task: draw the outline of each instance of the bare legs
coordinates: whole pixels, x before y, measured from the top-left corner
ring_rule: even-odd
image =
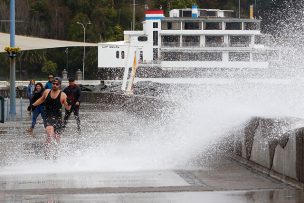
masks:
[[[46,157],[46,159],[52,159],[50,158],[56,159],[57,157],[58,150],[58,146],[60,143],[60,134],[56,133],[54,127],[52,126],[47,126],[46,129],[47,136],[45,153]]]

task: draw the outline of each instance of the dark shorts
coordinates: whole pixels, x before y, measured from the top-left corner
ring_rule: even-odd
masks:
[[[62,129],[63,125],[62,118],[60,117],[46,117],[45,121],[45,125],[46,127],[49,126],[53,126],[54,128],[54,130],[56,134],[60,134],[62,133]]]

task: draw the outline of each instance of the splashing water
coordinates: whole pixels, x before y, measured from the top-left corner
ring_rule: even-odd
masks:
[[[295,69],[292,77],[284,79],[284,73],[291,71],[286,63],[280,79],[271,78],[262,80],[236,79],[231,79],[229,83],[206,84],[202,78],[199,83],[185,86],[181,88],[175,87],[166,98],[178,103],[178,107],[172,111],[165,112],[159,120],[145,120],[138,117],[133,117],[129,114],[114,114],[120,119],[114,120],[116,124],[102,124],[108,122],[100,117],[94,119],[100,121],[101,126],[93,126],[87,121],[88,127],[84,130],[85,134],[82,138],[75,138],[76,145],[64,145],[63,155],[56,162],[33,159],[19,160],[2,168],[0,174],[29,173],[69,172],[86,171],[126,171],[147,170],[182,169],[196,167],[191,161],[202,154],[207,153],[211,146],[226,136],[229,131],[239,127],[250,118],[255,116],[275,118],[280,117],[289,117],[304,118],[304,81],[298,73],[302,73],[302,57],[286,57]],[[297,37],[301,30],[297,28],[302,21],[289,30],[287,26],[276,32],[282,32],[277,36],[283,36],[284,42],[280,41],[280,49],[284,50],[283,45],[289,49],[296,44],[294,40],[302,38]],[[298,55],[303,56],[297,46],[294,51]],[[291,16],[293,12],[284,12]],[[215,80],[222,81],[221,77]]]
[[[56,162],[41,160],[31,160],[19,161],[2,169],[0,173],[38,173],[61,172],[94,171],[127,171],[173,169],[182,169],[196,167],[188,161],[207,152],[213,144],[222,139],[229,131],[239,127],[243,123],[254,116],[269,117],[295,117],[302,118],[304,110],[304,96],[303,91],[304,83],[288,80],[283,84],[272,83],[269,81],[265,84],[256,84],[249,82],[235,80],[234,83],[223,85],[213,85],[191,86],[182,90],[175,89],[174,100],[178,100],[180,104],[179,108],[163,122],[148,122],[142,121],[135,117],[133,121],[135,126],[129,126],[133,135],[126,137],[124,133],[125,126],[116,127],[113,137],[109,137],[108,132],[103,125],[92,130],[96,135],[95,139],[77,139],[86,145],[77,145],[77,151],[73,145],[65,146],[66,155],[62,155]]]

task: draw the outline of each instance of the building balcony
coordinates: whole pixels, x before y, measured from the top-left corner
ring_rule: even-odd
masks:
[[[214,42],[210,43],[206,43],[205,46],[206,47],[225,47],[229,46],[225,43],[219,43]]]
[[[239,42],[241,43],[230,43],[229,46],[232,47],[248,47],[251,45],[248,43],[243,43]]]
[[[180,47],[180,43],[178,42],[162,42],[161,46],[164,47]]]

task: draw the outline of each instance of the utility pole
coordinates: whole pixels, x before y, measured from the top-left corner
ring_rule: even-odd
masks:
[[[10,56],[10,112],[9,110],[10,117],[11,119],[15,119],[16,115],[16,84],[15,86],[16,78],[16,56],[12,56],[11,58]],[[15,0],[10,0],[10,47],[15,47]]]

